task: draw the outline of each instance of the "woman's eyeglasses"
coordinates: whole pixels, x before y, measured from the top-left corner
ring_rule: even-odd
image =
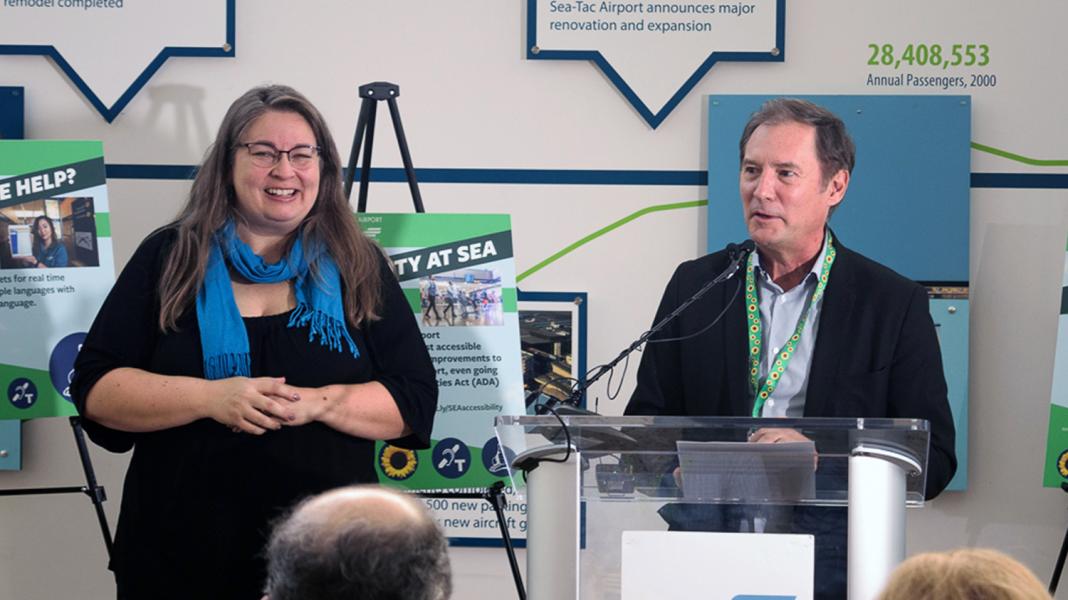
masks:
[[[304,169],[309,167],[317,161],[320,150],[319,146],[305,145],[298,145],[286,150],[280,150],[271,144],[267,143],[255,142],[257,143],[239,143],[234,146],[247,148],[252,163],[257,166],[265,168],[273,167],[278,164],[283,154],[287,155],[290,165],[296,169]]]

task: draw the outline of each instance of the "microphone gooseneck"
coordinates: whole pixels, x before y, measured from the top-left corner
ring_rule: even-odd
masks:
[[[582,384],[574,387],[567,399],[562,402],[552,399],[545,404],[552,408],[563,405],[577,408],[586,392],[596,381],[613,370],[616,365],[645,343],[654,335],[674,320],[684,311],[712,288],[732,278],[741,268],[751,253],[755,251],[757,245],[748,239],[739,244],[731,243],[725,247],[729,262],[726,269],[682,303],[663,319],[656,323],[622,351],[610,362],[595,368]],[[737,296],[737,288],[727,305],[712,322],[696,334],[700,334],[720,320]],[[678,341],[692,336],[681,337],[650,341],[657,342]]]

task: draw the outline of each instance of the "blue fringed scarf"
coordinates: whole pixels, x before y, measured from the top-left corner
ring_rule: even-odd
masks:
[[[209,255],[204,282],[198,293],[196,301],[205,377],[212,380],[236,376],[250,376],[249,343],[245,326],[234,299],[228,264],[249,281],[256,283],[275,283],[295,279],[294,286],[297,305],[290,317],[288,327],[309,326],[309,342],[318,336],[320,344],[340,352],[344,342],[355,359],[359,357],[359,352],[347,329],[341,294],[341,280],[337,265],[328,253],[320,251],[318,245],[307,253],[311,255],[310,261],[305,256],[302,237],[298,237],[288,256],[276,263],[267,264],[236,236],[233,222],[229,221],[215,236]],[[310,274],[309,262],[316,263],[318,276]]]

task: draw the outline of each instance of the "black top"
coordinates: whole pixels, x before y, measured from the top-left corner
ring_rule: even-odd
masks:
[[[133,434],[112,430],[86,419],[84,428],[93,441],[114,452],[134,451],[125,482],[111,568],[116,574],[120,594],[130,598],[199,598],[258,599],[262,593],[264,574],[262,551],[271,520],[299,499],[340,485],[375,481],[374,441],[348,436],[318,422],[257,435],[235,433],[214,420],[203,419],[184,426],[150,433]],[[384,258],[381,319],[349,330],[360,351],[359,359],[308,341],[308,327],[287,328],[289,314],[244,319],[250,346],[252,376],[285,377],[288,384],[305,387],[378,381],[388,389],[413,435],[393,443],[412,448],[428,447],[437,399],[437,387],[433,368],[412,311]],[[112,368],[133,367],[159,374],[204,377],[196,310],[191,305],[178,321],[178,331],[162,334],[158,326],[159,302],[157,289],[164,258],[176,235],[172,227],[150,234],[126,265],[96,318],[76,361],[72,393],[80,413],[85,414],[85,399],[93,385]]]
[[[843,246],[835,239],[837,256],[825,290],[818,335],[811,362],[804,417],[924,418],[930,422],[931,444],[928,458],[926,495],[929,500],[944,489],[955,472],[954,429],[938,342],[925,288]],[[749,371],[744,289],[740,291],[720,323],[698,336],[683,341],[647,344],[638,371],[636,388],[625,414],[704,416],[750,416]],[[680,264],[667,286],[654,322],[658,322],[728,266],[727,253],[722,251]],[[710,291],[652,339],[678,338],[703,329],[730,301],[740,277],[744,288],[744,272]]]

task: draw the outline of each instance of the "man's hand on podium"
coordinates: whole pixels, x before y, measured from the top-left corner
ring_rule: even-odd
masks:
[[[762,428],[754,431],[748,435],[747,441],[750,443],[778,443],[801,442],[810,442],[810,439],[796,430],[789,428]],[[675,467],[672,474],[676,484],[680,490],[683,489],[681,471],[681,467]],[[813,453],[813,471],[818,467],[818,454]]]
[[[752,443],[772,443],[795,442],[806,442],[811,440],[794,429],[786,428],[761,428],[749,434],[748,441]]]
[[[748,438],[749,443],[775,443],[798,442],[809,442],[811,440],[796,430],[788,428],[761,428],[751,433]],[[813,453],[813,470],[815,471],[818,467],[818,453]]]

